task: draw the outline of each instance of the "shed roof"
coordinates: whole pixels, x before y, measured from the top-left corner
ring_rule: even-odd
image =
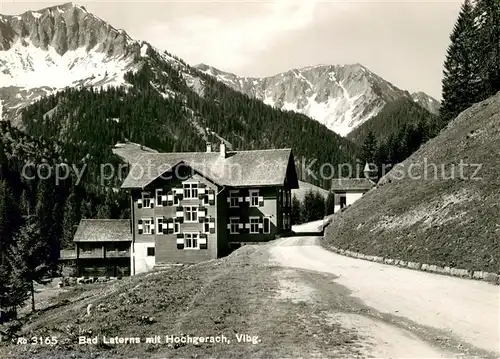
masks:
[[[370,180],[366,178],[342,178],[338,179],[333,179],[331,189],[332,191],[353,190],[368,190],[374,187],[375,183]]]
[[[130,226],[130,219],[81,219],[74,237],[74,242],[128,242],[132,241],[132,236]]]
[[[122,184],[122,188],[144,188],[153,181],[179,164],[183,164],[189,167],[218,184],[233,187],[279,186],[284,184],[289,165],[294,166],[292,151],[291,149],[272,149],[268,150],[234,151],[227,153],[226,157],[222,157],[219,152],[188,152],[166,153],[143,153],[130,161],[130,172]],[[292,188],[298,188],[296,176],[288,181]],[[294,167],[292,173],[296,173]]]

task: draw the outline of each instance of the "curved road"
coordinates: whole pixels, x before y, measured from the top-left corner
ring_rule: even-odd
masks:
[[[351,295],[360,299],[368,306],[382,313],[386,313],[405,318],[420,325],[443,331],[460,342],[488,352],[500,355],[500,287],[482,282],[433,274],[342,256],[326,250],[319,245],[320,237],[291,237],[278,240],[270,247],[271,261],[282,266],[329,273],[339,277],[333,281],[346,287],[352,291]]]

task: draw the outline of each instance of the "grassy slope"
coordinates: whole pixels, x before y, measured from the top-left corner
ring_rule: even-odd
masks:
[[[5,340],[0,345],[0,358],[157,358],[218,357],[227,358],[268,357],[308,357],[319,350],[328,357],[344,356],[348,354],[360,355],[354,342],[359,338],[354,331],[343,329],[337,324],[326,324],[321,311],[350,310],[352,299],[335,285],[330,284],[330,291],[339,290],[334,302],[319,301],[315,304],[280,299],[280,281],[287,276],[287,269],[268,266],[267,252],[263,246],[246,246],[227,258],[185,267],[173,268],[108,283],[79,286],[57,297],[58,307],[39,312],[24,325],[22,335],[27,338],[34,336],[57,336],[59,343],[55,347],[7,344]],[[225,335],[232,343],[192,345],[140,344],[111,346],[101,345],[78,345],[78,336],[141,336],[168,335]],[[258,335],[261,341],[257,344],[237,342],[235,333]],[[86,315],[88,304],[92,304],[90,317]]]
[[[440,135],[426,144],[381,180],[378,187],[368,193],[344,212],[334,216],[334,223],[327,229],[325,246],[335,246],[368,254],[432,264],[493,272],[500,272],[500,160],[498,150],[500,138],[500,93],[495,96],[466,110],[444,129]],[[443,164],[447,175],[451,174],[451,164],[458,165],[460,159],[469,164],[482,164],[478,180],[442,179],[434,180],[434,170],[429,167],[427,179],[398,178],[396,169],[408,169],[412,163],[414,176],[424,176],[425,162],[438,164],[438,172]],[[466,167],[464,173],[469,179],[476,168]]]

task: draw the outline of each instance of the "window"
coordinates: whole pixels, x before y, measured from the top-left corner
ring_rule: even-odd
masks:
[[[265,234],[269,234],[270,232],[270,219],[268,217],[264,217],[263,222],[263,233]]]
[[[173,204],[175,205],[179,205],[179,198],[178,196],[174,194],[173,199]]]
[[[250,190],[249,192],[250,202],[250,206],[253,207],[258,207],[259,205],[259,190]]]
[[[346,196],[345,194],[341,194],[339,198],[340,203],[340,207],[341,209],[345,207],[346,207]]]
[[[144,218],[142,219],[143,229],[143,234],[153,234],[154,232],[154,223],[153,218]]]
[[[198,198],[198,184],[196,183],[186,183],[182,186],[184,186],[184,198],[187,199],[191,199]]]
[[[147,247],[147,256],[155,256],[155,248],[153,247]]]
[[[231,208],[235,208],[239,207],[238,198],[238,192],[237,190],[233,190],[229,192],[229,207]]]
[[[186,222],[197,222],[198,220],[198,214],[197,216],[198,207],[196,206],[185,206],[184,209],[184,218]]]
[[[203,204],[205,205],[209,205],[209,197],[206,193],[203,197]]]
[[[156,197],[155,195],[156,201],[156,206],[161,207],[162,207],[162,201],[163,189],[156,189]]]
[[[144,192],[142,194],[142,204],[143,208],[151,208],[152,204],[152,201],[150,193]]]
[[[259,222],[259,217],[250,217],[250,234],[258,234],[259,232],[259,226],[260,220]]]
[[[229,222],[230,235],[231,234],[239,234],[239,217],[230,217]]]
[[[161,234],[163,233],[163,225],[164,225],[163,221],[163,217],[157,217],[156,220],[156,233]],[[164,224],[167,225],[167,223]]]
[[[198,233],[185,233],[184,236],[184,248],[187,249],[199,249]]]
[[[174,222],[174,233],[180,233],[180,223],[178,222]]]

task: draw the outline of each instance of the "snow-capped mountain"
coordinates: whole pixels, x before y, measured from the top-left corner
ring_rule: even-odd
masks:
[[[308,115],[342,136],[346,135],[355,128],[379,113],[385,104],[402,97],[412,98],[408,92],[398,88],[360,64],[346,65],[321,65],[295,69],[272,76],[263,78],[241,77],[204,64],[198,64],[196,68],[214,77],[236,90],[261,100],[267,104],[285,110],[291,110]]]
[[[132,40],[124,30],[116,29],[86,10],[83,6],[67,3],[62,5],[45,8],[37,11],[28,11],[19,15],[0,15],[0,97],[3,101],[6,109],[15,110],[35,101],[41,97],[67,87],[89,86],[96,87],[119,86],[127,85],[124,76],[127,71],[137,71],[150,45],[144,42]],[[164,52],[165,61],[178,61]]]
[[[411,96],[414,101],[424,108],[430,112],[434,114],[438,114],[441,104],[439,101],[428,95],[423,92],[416,92],[411,94]]]

